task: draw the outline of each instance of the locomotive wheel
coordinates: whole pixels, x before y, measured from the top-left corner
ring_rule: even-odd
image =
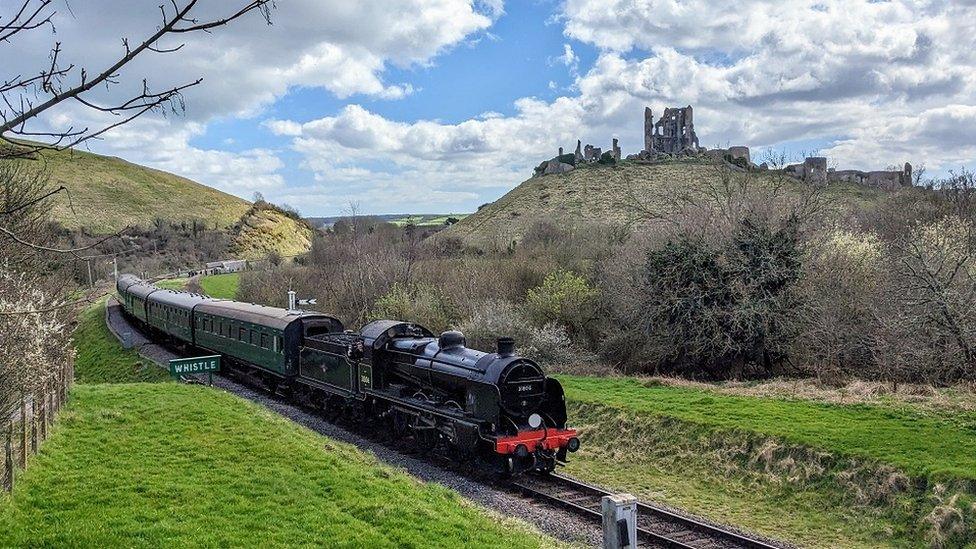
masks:
[[[434,449],[438,441],[437,430],[431,426],[426,428],[415,428],[413,431],[415,441],[422,453],[428,453]]]

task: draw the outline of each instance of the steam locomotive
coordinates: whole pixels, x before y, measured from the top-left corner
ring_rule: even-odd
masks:
[[[223,355],[224,369],[309,406],[320,408],[328,414],[358,417],[398,438],[411,437],[424,451],[446,446],[465,459],[480,459],[502,473],[517,475],[531,470],[550,472],[580,446],[576,431],[567,427],[565,397],[559,381],[546,376],[538,364],[516,354],[514,339],[501,337],[494,352],[488,353],[468,348],[462,332],[448,330],[437,336],[419,324],[382,319],[366,324],[359,333],[345,330],[340,320],[325,314],[257,305],[159,288],[132,275],[121,275],[116,285],[124,313],[156,337],[167,338],[203,351]]]

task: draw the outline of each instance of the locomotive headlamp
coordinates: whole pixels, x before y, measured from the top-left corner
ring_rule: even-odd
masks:
[[[534,429],[540,428],[543,422],[542,417],[538,414],[533,413],[529,416],[528,421],[529,426]]]
[[[574,437],[568,440],[566,447],[568,451],[572,452],[576,452],[580,447],[580,442],[578,438]]]

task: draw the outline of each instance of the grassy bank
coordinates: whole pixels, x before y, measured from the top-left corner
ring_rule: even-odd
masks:
[[[73,335],[73,344],[77,353],[75,364],[76,380],[83,383],[111,383],[145,381],[163,381],[169,378],[166,372],[151,362],[139,356],[135,350],[123,348],[116,337],[110,332],[105,323],[106,299],[102,299],[82,312]]]
[[[181,290],[185,289],[186,286],[189,279],[185,277],[180,277],[182,278],[177,278],[160,280],[154,283],[157,287],[166,289]]]
[[[200,285],[205,293],[210,296],[216,298],[235,299],[240,281],[240,273],[226,273],[222,274],[201,277],[200,281]]]
[[[563,378],[569,398],[582,402],[600,403],[642,414],[667,416],[719,429],[751,431],[775,436],[787,442],[819,448],[844,455],[873,459],[896,466],[912,474],[937,478],[976,479],[976,411],[960,415],[955,422],[913,410],[859,405],[844,406],[784,399],[768,399],[720,395],[707,391],[655,385],[647,386],[636,380],[615,378]]]
[[[583,429],[583,448],[569,468],[570,473],[617,488],[625,489],[716,519],[815,547],[857,547],[938,545],[957,546],[972,543],[976,510],[973,506],[976,432],[972,418],[963,413],[954,419],[903,407],[827,404],[796,400],[725,395],[706,390],[645,384],[634,379],[601,379],[563,376],[573,420]]]
[[[486,515],[446,488],[425,484],[381,464],[372,457],[300,427],[260,407],[228,394],[203,387],[172,384],[122,384],[118,385],[77,385],[70,405],[37,459],[21,478],[11,498],[0,500],[0,546],[284,546],[307,545],[392,547],[471,546],[538,546],[545,541],[518,523]]]

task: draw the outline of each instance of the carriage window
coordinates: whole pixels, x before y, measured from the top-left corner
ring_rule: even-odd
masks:
[[[258,334],[257,332],[252,330],[251,332],[250,330],[250,344],[254,345],[258,345],[259,341]]]
[[[283,349],[282,340],[281,336],[275,336],[274,338],[274,342],[275,350],[279,353],[283,353]]]
[[[238,340],[241,341],[245,341],[246,335],[246,329],[242,327],[238,329]]]
[[[267,349],[269,346],[268,335],[264,333],[260,333],[260,346],[263,348]]]

